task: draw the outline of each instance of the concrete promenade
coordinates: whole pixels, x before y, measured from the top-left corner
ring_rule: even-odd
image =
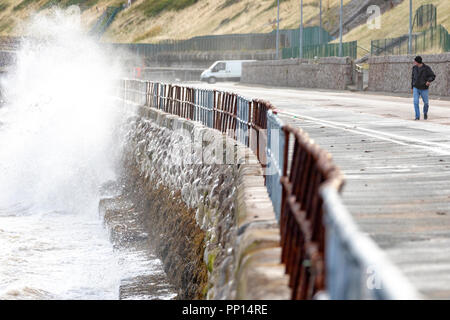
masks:
[[[362,230],[370,235],[413,284],[427,298],[450,299],[450,101],[431,100],[428,120],[415,121],[411,97],[399,97],[342,91],[326,91],[250,86],[231,83],[219,83],[214,85],[186,83],[190,85],[220,89],[271,101],[280,111],[280,116],[286,123],[303,128],[322,148],[328,150],[345,175],[346,183],[343,194],[344,202]]]

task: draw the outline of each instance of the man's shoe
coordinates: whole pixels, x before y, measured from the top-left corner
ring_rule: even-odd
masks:
[[[415,118],[416,121],[421,119],[419,118]]]
[[[424,114],[424,120],[427,120],[428,118],[427,114]]]

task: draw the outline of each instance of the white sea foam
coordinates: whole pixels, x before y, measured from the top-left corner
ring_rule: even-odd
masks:
[[[50,15],[36,15],[26,26],[27,37],[17,55],[17,64],[1,83],[6,102],[0,109],[0,221],[0,299],[118,299],[120,279],[124,274],[128,277],[133,274],[132,263],[125,268],[120,261],[124,259],[113,248],[98,216],[99,186],[106,181],[115,178],[115,164],[121,149],[116,134],[124,116],[109,98],[121,73],[119,65],[93,40],[87,37],[81,28],[76,17],[68,16],[64,11],[56,10]]]

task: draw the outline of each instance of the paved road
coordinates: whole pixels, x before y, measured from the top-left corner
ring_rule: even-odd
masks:
[[[248,97],[257,97],[271,101],[281,111],[280,115],[285,122],[303,128],[323,148],[329,151],[346,176],[346,184],[343,194],[344,202],[363,231],[368,233],[425,297],[450,299],[450,102],[432,100],[428,121],[415,121],[411,98],[341,92],[333,92],[247,86],[230,83],[214,84],[215,88],[235,92]],[[195,84],[204,87],[213,87],[206,84]]]

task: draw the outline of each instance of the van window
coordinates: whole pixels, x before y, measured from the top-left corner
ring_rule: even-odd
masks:
[[[225,70],[226,68],[226,63],[222,62],[221,62],[217,64],[216,64],[213,69],[212,71],[215,72],[222,71],[220,70]]]

